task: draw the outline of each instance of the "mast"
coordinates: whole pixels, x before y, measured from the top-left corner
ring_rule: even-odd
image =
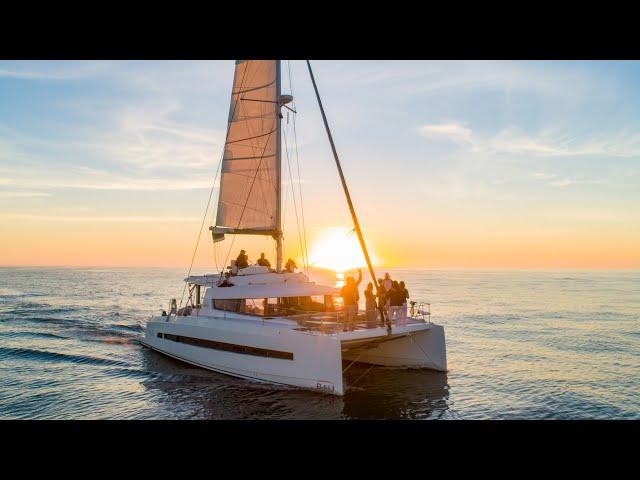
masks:
[[[357,217],[342,169],[338,154],[336,149],[328,123],[309,60],[306,61],[318,103],[331,147],[334,158],[348,205],[352,218],[355,230],[373,282],[376,288],[376,293],[379,294],[379,287],[375,273],[368,252],[366,245]],[[383,323],[385,319],[384,311],[379,304],[379,310]],[[391,326],[387,318],[387,329],[391,332]]]
[[[276,216],[277,222],[276,233],[274,236],[276,243],[276,271],[279,272],[282,270],[282,220],[281,203],[282,199],[281,190],[281,155],[282,151],[281,138],[281,123],[282,119],[281,108],[281,60],[276,60],[276,100],[277,104],[276,113],[277,130],[276,145],[276,178],[277,200]]]

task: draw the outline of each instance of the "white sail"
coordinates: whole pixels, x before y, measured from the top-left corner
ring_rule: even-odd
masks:
[[[275,60],[238,60],[236,64],[227,133],[221,173],[220,193],[216,221],[217,232],[227,229],[249,233],[264,233],[273,234],[279,232],[280,185],[279,144],[280,139],[279,72],[279,62]]]

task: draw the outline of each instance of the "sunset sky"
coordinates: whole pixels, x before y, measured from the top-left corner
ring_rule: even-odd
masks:
[[[313,68],[362,227],[378,264],[388,266],[503,268],[640,268],[640,62],[316,61]],[[233,60],[181,62],[0,62],[0,265],[188,266],[223,146],[234,64]],[[297,135],[308,244],[316,256],[326,255],[329,234],[355,244],[348,211],[304,61],[290,62],[297,113]],[[286,183],[285,256],[301,257],[290,186]],[[263,250],[274,260],[272,240],[237,237],[231,254],[234,258],[239,248],[246,248],[252,261]],[[216,262],[206,222],[197,259],[198,266],[214,269]],[[297,175],[290,116],[287,131],[294,179]],[[216,244],[217,264],[224,262],[231,241]],[[283,93],[289,93],[289,65],[283,61]],[[212,203],[215,212],[217,188]]]

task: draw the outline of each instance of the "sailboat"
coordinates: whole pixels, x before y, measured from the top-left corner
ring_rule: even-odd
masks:
[[[216,220],[210,228],[213,242],[223,241],[227,235],[260,235],[272,237],[276,245],[276,269],[255,265],[237,267],[234,261],[221,272],[204,275],[189,275],[185,280],[190,296],[184,307],[178,307],[176,299],[171,300],[169,311],[147,322],[143,345],[163,354],[196,366],[237,377],[338,395],[345,394],[344,371],[355,362],[379,366],[447,370],[444,327],[431,322],[429,304],[411,302],[411,313],[401,322],[391,319],[384,306],[380,304],[377,321],[372,326],[359,311],[353,329],[344,329],[346,315],[339,288],[311,281],[304,272],[281,268],[283,260],[281,146],[282,109],[292,102],[292,96],[281,94],[281,60],[237,60],[235,67],[227,132],[222,162]],[[320,97],[311,65],[307,60],[307,65],[339,175],[362,251],[375,286],[379,288]]]

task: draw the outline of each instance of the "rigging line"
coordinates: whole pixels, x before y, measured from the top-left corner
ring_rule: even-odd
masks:
[[[284,232],[284,226],[286,223],[286,216],[288,200],[288,192],[286,184],[283,188],[284,188],[283,202],[282,213],[282,221],[281,230]],[[286,251],[285,246],[284,234],[283,232],[282,239],[282,247],[284,253],[285,249]],[[285,169],[287,165],[285,163]]]
[[[275,83],[275,79],[267,84],[255,86],[243,91],[241,90],[234,92],[235,94],[240,95],[249,92],[262,89],[269,87]]]
[[[419,343],[415,341],[414,337],[415,333],[409,335],[410,340],[416,345],[418,346],[418,347],[423,353],[428,360],[434,364],[436,363],[430,358],[430,357],[425,350],[421,347]]]
[[[227,200],[223,202],[223,203],[230,206],[237,207],[242,207],[245,205],[242,203],[236,203],[229,200]],[[257,208],[247,206],[247,209],[254,212],[263,213],[263,211]],[[267,228],[265,228],[256,228],[256,230],[263,230]],[[248,176],[247,176],[247,178],[253,178]]]
[[[350,369],[352,365],[353,365],[366,353],[367,349],[363,349],[360,353],[342,372],[343,374],[348,370]]]
[[[277,101],[269,100],[255,99],[245,98],[241,98],[242,101],[250,101],[264,103],[278,103]]]
[[[216,271],[219,270],[219,266],[217,249],[217,242],[213,242],[214,265],[215,264]],[[209,220],[210,225],[214,225],[215,221],[214,217],[215,213],[213,209],[212,209],[211,213],[210,222]],[[221,172],[222,158],[219,162],[218,167],[216,171],[216,176],[220,174]],[[215,179],[214,181],[214,186],[215,184]]]
[[[289,146],[287,134],[285,128],[282,131],[284,138],[285,151],[287,159],[287,165],[289,173],[289,183],[291,191],[291,196],[293,200],[293,209],[295,214],[296,220],[296,228],[298,232],[298,240],[300,243],[300,248],[302,255],[302,261],[304,265],[304,252],[302,244],[302,237],[300,234],[300,222],[298,219],[298,207],[296,203],[296,194],[293,183],[293,178],[291,172],[291,161],[289,155]]]
[[[285,149],[288,167],[294,207],[297,229],[300,245],[301,252],[303,257],[303,262],[305,262],[304,248],[300,228],[300,224],[298,216],[297,205],[295,195],[295,190],[293,187],[293,181],[291,171],[290,158],[289,154],[288,143],[285,129],[283,129],[283,133],[285,141]],[[306,270],[306,264],[305,267]]]
[[[308,256],[307,236],[304,211],[301,181],[300,163],[299,159],[298,148],[296,123],[297,115],[297,109],[293,90],[291,73],[290,60],[287,60],[290,95],[292,96],[292,103],[294,111],[293,118],[293,125],[294,143],[298,177],[298,182],[300,201],[304,241],[304,249],[306,260],[306,272],[308,276],[309,261]]]
[[[351,384],[351,386],[355,386],[358,382],[361,379],[367,374],[370,372],[373,367],[375,367],[375,364],[371,364],[368,369]]]
[[[285,181],[283,185],[284,191],[283,197],[284,199],[284,208],[282,213],[283,223],[282,229],[283,231],[283,242],[282,240],[283,251],[287,250],[285,247],[284,230],[284,223],[286,223],[286,215],[287,207],[289,203],[289,192],[291,192],[291,196],[295,201],[295,196],[294,187],[291,181],[287,184]],[[288,173],[289,178],[291,179],[291,168],[290,162],[285,162],[283,168],[285,169],[284,176],[286,178]],[[285,142],[285,148],[288,148],[287,141],[287,136],[285,132],[285,128],[289,128],[287,125],[282,128],[282,130]]]
[[[218,167],[216,169],[216,173],[210,191],[205,211],[203,216],[196,243],[187,275],[187,279],[190,276],[197,252],[202,233],[202,230],[207,218],[207,213],[208,213],[215,186],[218,176],[218,171],[221,165],[222,161],[224,157],[224,148],[223,153],[218,163]],[[179,307],[179,309],[182,305],[188,282],[185,281],[185,286],[184,286]]]

